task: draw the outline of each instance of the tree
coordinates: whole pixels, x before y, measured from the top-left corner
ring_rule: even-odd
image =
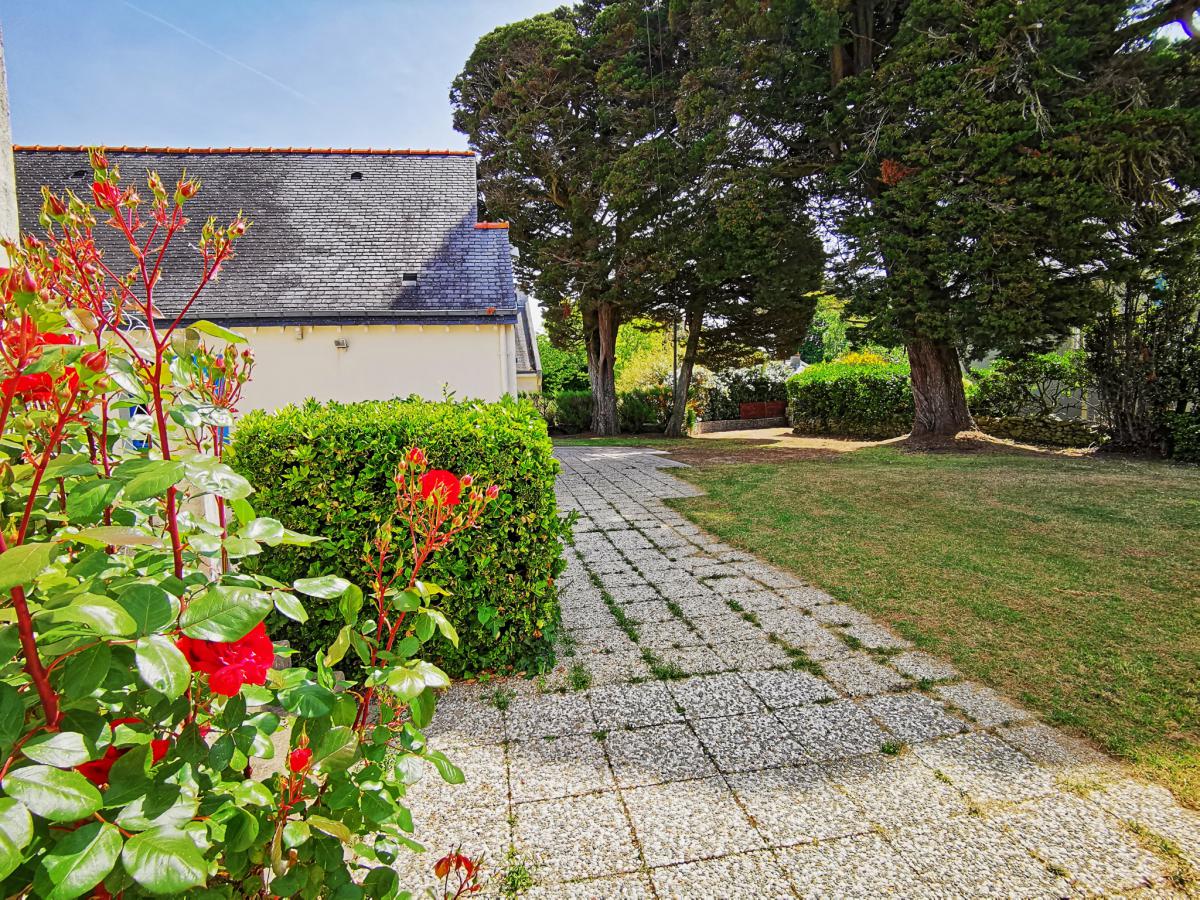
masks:
[[[751,143],[741,142],[736,117],[727,104],[698,101],[700,82],[709,68],[709,20],[691,15],[687,3],[614,3],[610,33],[623,36],[611,49],[612,69],[629,74],[616,96],[630,106],[649,109],[653,124],[637,149],[623,156],[615,200],[621,204],[640,197],[650,183],[659,202],[641,206],[640,227],[631,236],[633,264],[629,283],[642,314],[669,327],[680,326],[684,342],[668,435],[681,435],[686,421],[686,403],[694,367],[700,360],[713,367],[760,352],[790,354],[800,346],[811,320],[825,256],[801,185],[786,176]]]
[[[900,337],[908,348],[916,409],[913,436],[947,435],[973,426],[962,388],[959,352],[1017,354],[1050,347],[1105,307],[1101,283],[1118,258],[1111,236],[1114,222],[1124,217],[1122,191],[1113,192],[1112,178],[1125,162],[1160,148],[1166,110],[1139,105],[1138,69],[1145,75],[1151,58],[1123,36],[1124,4],[1107,2],[1080,3],[912,0],[894,39],[871,69],[844,82],[849,132],[863,137],[847,147],[836,175],[853,189],[840,223],[849,245],[848,277],[856,311],[869,314],[875,334]],[[1153,159],[1138,175],[1155,181],[1165,175]],[[1134,134],[1141,149],[1129,146]]]
[[[759,3],[693,0],[689,8],[712,23],[706,93],[731,106],[748,142],[819,194],[827,223],[839,237],[838,275],[853,313],[869,318],[869,338],[904,343],[911,361],[917,437],[952,434],[972,425],[961,382],[960,354],[999,350],[1012,354],[1045,348],[1096,314],[1106,303],[1102,283],[1120,253],[1111,238],[1126,216],[1123,188],[1134,182],[1158,185],[1176,176],[1196,104],[1156,95],[1145,87],[1163,74],[1150,33],[1169,18],[1157,5],[1132,18],[1125,3],[992,0],[855,0],[839,7],[802,0]]]
[[[601,49],[607,39],[604,3],[594,0],[498,28],[481,38],[453,85],[454,125],[480,154],[480,188],[489,216],[509,220],[512,239],[519,252],[517,272],[546,308],[545,324],[552,338],[578,309],[594,401],[592,429],[598,434],[615,434],[618,427],[614,373],[616,336],[629,311],[623,281],[627,270],[630,233],[636,228],[638,204],[615,204],[610,179],[621,158],[637,141],[636,126],[610,99],[603,84],[611,80]]]

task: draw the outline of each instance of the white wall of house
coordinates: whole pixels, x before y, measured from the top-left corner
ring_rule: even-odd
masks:
[[[247,385],[238,410],[273,409],[310,398],[345,402],[402,397],[415,393],[427,399],[441,399],[445,386],[460,399],[475,398],[490,401],[517,390],[514,326],[503,324],[460,325],[381,325],[244,327],[235,329],[246,336],[257,360],[252,379]],[[345,341],[345,349],[338,348],[336,341]]]
[[[542,383],[541,374],[525,372],[517,374],[517,387],[519,392],[526,392],[533,393],[540,392],[542,388]]]

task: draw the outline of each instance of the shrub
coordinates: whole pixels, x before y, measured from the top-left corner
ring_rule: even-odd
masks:
[[[1172,458],[1181,462],[1200,463],[1200,410],[1189,413],[1171,413],[1166,418],[1169,436],[1168,455]]]
[[[552,424],[559,430],[568,434],[576,434],[588,430],[592,424],[593,400],[590,390],[580,390],[578,391],[561,391],[554,395]]]
[[[352,630],[365,599],[361,587],[335,575],[284,583],[234,568],[265,548],[319,542],[255,511],[251,484],[222,462],[223,434],[253,363],[241,337],[208,321],[179,326],[192,301],[168,322],[150,296],[170,245],[196,246],[194,300],[222,267],[236,272],[231,248],[249,226],[240,216],[223,225],[213,218],[186,238],[184,207],[200,185],[183,177],[170,190],[151,172],[144,197],[122,185],[103,153],[91,151],[94,208],[71,193],[58,197],[43,187],[45,237],[6,246],[9,266],[0,276],[0,484],[7,518],[0,541],[0,583],[7,605],[0,652],[0,883],[4,896],[393,897],[400,893],[395,858],[411,846],[412,816],[401,800],[427,762],[449,782],[465,778],[423,735],[448,676],[416,655],[435,632],[456,641],[421,567],[494,502],[490,490],[448,504],[463,482],[449,473],[434,477],[440,489],[426,492],[423,464],[403,466],[386,498],[397,528],[371,534],[376,576],[368,581],[375,625]],[[298,594],[339,600],[342,616],[336,639],[316,667],[273,671],[275,648],[263,622],[272,608],[302,623],[308,614]],[[374,664],[361,691],[337,691],[331,668],[349,650]],[[115,230],[102,255],[93,232],[99,222]],[[135,405],[145,412],[131,418],[120,413]]]
[[[263,514],[275,516],[292,528],[326,534],[329,540],[294,553],[265,552],[256,562],[258,571],[282,582],[339,570],[366,579],[371,574],[363,559],[363,545],[389,514],[394,493],[392,478],[407,446],[420,443],[434,467],[469,472],[502,488],[501,498],[489,508],[476,529],[466,533],[430,567],[429,577],[451,590],[442,607],[461,638],[457,647],[444,646],[440,660],[449,673],[468,674],[490,669],[544,670],[550,663],[552,641],[560,620],[554,580],[564,567],[561,540],[569,535],[569,524],[558,516],[553,487],[558,468],[544,422],[531,403],[506,399],[494,404],[408,401],[292,406],[273,413],[251,412],[234,431],[234,467],[261,485],[256,504]],[[282,632],[306,658],[337,633],[341,618],[335,601],[313,607],[306,626],[286,626]]]
[[[620,431],[628,433],[641,433],[654,430],[662,431],[671,412],[671,388],[667,386],[636,389],[622,393],[618,398],[618,414]]]
[[[741,403],[783,401],[787,400],[787,382],[793,371],[784,363],[768,363],[762,365],[721,371],[712,376],[702,401],[702,417],[708,421],[739,418]]]
[[[554,346],[547,334],[537,334],[538,349],[542,367],[542,389],[549,396],[565,390],[585,390],[589,388],[586,351],[581,345],[565,350]]]
[[[812,365],[792,377],[787,384],[789,421],[796,432],[840,435],[863,438],[890,438],[907,433],[911,427],[914,411],[907,365],[900,363],[869,363],[836,362]]]
[[[1031,356],[1018,360],[998,359],[989,367],[972,371],[977,386],[971,401],[972,412],[981,416],[997,418],[1019,416],[1046,418],[1057,415],[1077,416],[1089,385],[1089,378],[1082,351],[1063,352]]]

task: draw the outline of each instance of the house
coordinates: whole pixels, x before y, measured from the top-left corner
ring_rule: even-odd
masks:
[[[188,312],[188,320],[208,319],[245,334],[258,360],[240,410],[271,409],[310,397],[343,402],[419,395],[434,400],[450,391],[458,397],[489,400],[541,387],[538,357],[526,299],[515,290],[507,223],[479,222],[475,155],[469,151],[437,150],[122,147],[106,151],[109,161],[119,166],[123,183],[145,188],[146,171],[156,170],[169,186],[184,171],[201,179],[201,191],[184,208],[192,224],[170,251],[156,300],[165,315],[178,312],[197,268],[194,244],[201,224],[210,215],[226,221],[239,211],[252,223],[233,260]],[[84,147],[18,146],[13,149],[21,226],[37,230],[41,185],[90,197],[91,173]],[[123,266],[132,262],[117,233],[99,227],[98,241]]]

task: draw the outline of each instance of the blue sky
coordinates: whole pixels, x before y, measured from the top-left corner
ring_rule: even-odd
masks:
[[[448,88],[479,37],[496,26],[558,7],[563,0],[169,0],[9,0],[0,4],[14,137],[16,143],[133,145],[465,148],[465,138],[452,130]]]

